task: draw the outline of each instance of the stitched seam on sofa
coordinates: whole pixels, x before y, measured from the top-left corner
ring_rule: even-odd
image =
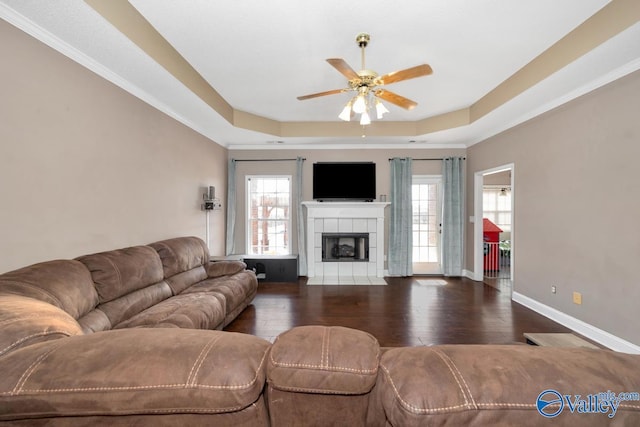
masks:
[[[164,389],[170,390],[179,389],[192,389],[215,390],[237,390],[247,388],[247,384],[230,386],[228,385],[212,385],[196,384],[188,388],[185,383],[177,383],[175,384],[162,384],[142,386],[101,387],[69,388],[41,389],[20,389],[19,394],[25,394],[29,393],[34,394],[60,393],[73,392],[93,392],[116,391],[138,391]],[[14,395],[19,393],[4,392],[0,394],[1,395]]]
[[[419,413],[426,414],[442,412],[458,409],[472,409],[469,404],[465,397],[465,403],[463,404],[451,406],[435,408],[420,408],[413,405],[405,401],[401,396],[389,372],[385,366],[381,364],[380,366],[384,373],[387,379],[390,383],[396,397],[402,404],[405,408],[410,410],[415,413]]]
[[[498,407],[498,409],[501,407],[509,408],[514,407],[531,408],[536,409],[538,405],[529,403],[521,403],[499,402],[494,402],[492,403],[479,403],[478,406],[484,409],[493,409],[494,407]],[[630,409],[640,410],[640,405],[634,405],[619,403],[618,410],[621,408]]]
[[[331,329],[326,327],[323,331],[321,354],[321,365],[324,369],[329,366],[328,359],[329,355],[330,335]]]
[[[486,409],[503,408],[529,408],[533,409],[537,408],[537,404],[526,403],[502,402],[493,402],[489,403],[477,403],[478,408]]]
[[[79,392],[102,391],[127,391],[144,390],[164,388],[171,389],[182,388],[186,388],[188,384],[184,383],[180,383],[176,384],[155,385],[145,386],[135,386],[113,387],[98,387],[76,388],[42,389],[35,389],[21,390],[21,393],[42,393]],[[268,346],[263,355],[260,363],[253,378],[247,384],[215,386],[217,385],[192,384],[191,388],[209,389],[218,390],[235,390],[247,388],[251,386],[257,381],[259,373],[266,359],[266,356],[270,349]],[[5,395],[11,393],[0,393],[0,395]]]
[[[11,323],[15,322],[19,322],[24,320],[35,319],[33,318],[40,319],[43,315],[33,313],[35,314],[30,314],[22,315],[1,321],[0,322],[0,327],[3,327]],[[47,318],[53,318],[65,321],[69,321],[70,317],[65,311],[66,315],[63,315],[59,313],[47,314]]]
[[[350,392],[342,390],[334,390],[320,389],[308,388],[292,387],[273,385],[272,383],[272,387],[278,390],[283,391],[297,392],[308,393],[320,394],[343,395],[352,395],[352,396],[368,394],[370,392]]]
[[[35,337],[53,335],[60,334],[69,337],[76,335],[66,330],[51,330],[45,332],[35,333],[24,337],[19,340],[15,341],[0,351],[0,356],[14,347]]]
[[[467,396],[471,400],[471,404],[475,407],[477,407],[475,400],[463,376],[453,361],[446,355],[437,349],[433,349],[436,355],[438,355],[447,365],[449,369],[452,373],[461,391],[465,397],[465,401],[467,400]],[[466,390],[467,394],[462,389],[459,379],[462,381]]]
[[[26,287],[37,291],[42,292],[47,295],[57,303],[59,308],[63,309],[64,304],[62,302],[58,297],[47,290],[27,282],[20,282],[13,280],[3,280],[3,282],[7,283],[21,287]],[[46,302],[42,300],[35,297],[31,296],[24,295],[20,293],[14,293],[10,290],[7,290],[6,293],[10,293],[12,295],[16,295],[37,300],[37,301]]]
[[[192,366],[190,371],[185,386],[191,386],[195,385],[195,381],[204,360],[209,353],[214,344],[222,337],[220,335],[212,337],[202,349],[200,353]]]
[[[138,416],[164,414],[173,414],[196,413],[207,414],[228,413],[243,410],[255,404],[255,403],[245,406],[239,405],[231,407],[221,408],[182,407],[157,409],[141,408],[134,408],[123,410],[109,410],[107,415],[102,411],[75,411],[72,413],[67,412],[63,415],[57,413],[56,416],[124,416],[129,415]],[[30,413],[29,415],[34,415]]]
[[[126,411],[109,412],[110,416],[114,414],[119,415],[135,415],[158,414],[171,414],[175,413],[182,414],[186,412],[193,413],[225,413],[241,411],[256,403],[252,403],[251,405],[244,406],[240,405],[223,408],[215,408],[211,409],[207,408],[187,407],[183,408],[181,407],[170,409],[149,409],[145,408],[139,409],[134,409]],[[96,414],[101,416],[101,413]],[[85,416],[85,413],[81,414]]]
[[[259,373],[261,371],[266,359],[267,354],[271,352],[270,351],[271,347],[267,347],[264,352],[259,365],[255,372],[254,378],[248,383],[241,387],[246,388],[251,386],[257,381]]]
[[[351,373],[368,374],[375,374],[378,368],[377,365],[371,369],[359,369],[346,367],[334,366],[325,366],[322,364],[311,364],[293,363],[279,362],[273,359],[273,355],[271,353],[270,358],[272,364],[277,367],[286,368],[296,368],[315,369],[324,371],[347,372]]]
[[[42,362],[45,359],[59,347],[62,345],[62,342],[57,345],[55,345],[48,351],[42,354],[25,370],[16,384],[12,392],[9,393],[9,395],[14,395],[19,394],[24,392],[22,388],[28,379],[31,375]]]
[[[248,388],[252,386],[257,380],[260,373],[265,362],[267,353],[269,353],[270,347],[267,347],[264,352],[259,365],[255,372],[254,376],[248,383],[232,386],[212,386],[193,383],[193,385],[191,386],[210,388],[224,389],[233,390]],[[216,339],[214,342],[218,340]]]

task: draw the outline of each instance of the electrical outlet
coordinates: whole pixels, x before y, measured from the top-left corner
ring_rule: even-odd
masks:
[[[583,304],[582,303],[582,297],[581,293],[573,291],[573,303],[579,305]]]
[[[555,285],[552,285],[551,287],[551,291],[554,295],[555,293],[556,295],[557,289]]]

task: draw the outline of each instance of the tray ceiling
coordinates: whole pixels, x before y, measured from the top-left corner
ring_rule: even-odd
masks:
[[[289,0],[220,2],[203,0],[71,0],[48,2],[33,0],[0,0],[1,17],[223,146],[234,148],[331,148],[420,146],[425,148],[466,147],[606,83],[640,68],[640,8],[637,2],[626,0],[481,0],[409,0],[391,8],[390,3],[377,0],[362,3],[333,0],[312,3]],[[388,104],[390,114],[366,127],[340,121],[337,116],[353,94],[345,93],[298,102],[296,96],[346,87],[346,79],[324,61],[328,58],[342,58],[359,71],[361,53],[354,40],[357,33],[368,32],[372,38],[367,50],[367,67],[382,74],[427,62],[434,69],[433,75],[396,83],[390,89],[419,103],[411,112]]]

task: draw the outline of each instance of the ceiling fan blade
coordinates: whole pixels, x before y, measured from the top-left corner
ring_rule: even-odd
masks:
[[[350,89],[335,89],[337,90],[333,90],[317,93],[297,97],[298,100],[304,100],[308,99],[313,98],[329,95],[341,93],[346,91]]]
[[[394,72],[381,76],[376,79],[377,84],[382,85],[388,84],[432,74],[433,70],[428,64],[422,64],[417,66],[410,68]]]
[[[374,95],[384,100],[408,110],[415,108],[418,104],[415,102],[390,91],[383,89],[379,89],[374,92]]]
[[[354,79],[359,78],[358,74],[341,58],[331,58],[326,61],[335,68],[346,77],[350,80]]]

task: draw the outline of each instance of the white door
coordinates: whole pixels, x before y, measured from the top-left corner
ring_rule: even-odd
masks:
[[[412,180],[412,202],[413,224],[413,274],[441,274],[441,181],[441,176],[425,175],[413,175]]]

